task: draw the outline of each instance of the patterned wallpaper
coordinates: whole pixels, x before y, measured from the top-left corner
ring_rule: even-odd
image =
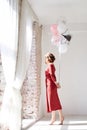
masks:
[[[1,58],[1,53],[0,56],[0,110],[1,108],[2,101],[4,90],[6,83],[5,84],[5,79],[3,71],[2,63]]]
[[[40,96],[41,82],[41,78],[40,80],[41,76],[41,40],[42,26],[41,28],[37,22],[34,22],[33,25],[33,40],[32,44],[31,55],[29,63],[29,66],[27,71],[25,80],[24,81],[22,89],[23,105],[23,118],[31,118],[38,119],[39,117],[39,106]]]

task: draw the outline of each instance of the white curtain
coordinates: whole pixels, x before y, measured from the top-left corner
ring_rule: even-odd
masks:
[[[0,36],[1,50],[3,63],[3,67],[5,74],[5,78],[8,85],[9,87],[12,81],[13,82],[15,74],[16,59],[17,55],[18,34],[18,0],[2,0],[0,4],[1,4],[0,7],[0,22],[1,20],[0,27]],[[10,63],[10,67],[9,65]],[[9,74],[8,72],[9,70]],[[6,69],[7,68],[9,69]]]
[[[26,6],[24,10],[24,3],[21,7],[21,17],[20,28],[19,33],[18,32],[19,24],[19,6],[20,0],[2,0],[0,4],[1,4],[1,8],[0,11],[3,12],[0,16],[2,20],[1,20],[2,22],[0,34],[1,36],[0,42],[1,50],[2,63],[5,77],[6,82],[6,86],[4,94],[2,107],[0,115],[0,121],[1,123],[9,128],[9,130],[21,130],[21,110],[22,106],[21,95],[20,90],[25,76],[28,64],[28,62],[27,57],[29,59],[30,54],[31,50],[32,36],[32,21],[29,15],[27,17],[26,13],[27,15]],[[18,38],[18,34],[19,34],[19,41]],[[23,0],[22,4],[23,3],[25,0]]]

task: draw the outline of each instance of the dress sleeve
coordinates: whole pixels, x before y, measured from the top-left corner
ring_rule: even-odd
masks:
[[[56,81],[55,70],[55,66],[52,64],[50,64],[49,69],[49,71],[51,78],[53,81],[54,83]]]

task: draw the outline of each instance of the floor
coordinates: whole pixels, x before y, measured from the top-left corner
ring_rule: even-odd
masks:
[[[50,118],[48,117],[44,117],[40,120],[36,122],[33,120],[32,119],[31,123],[28,121],[27,122],[25,121],[27,123],[24,123],[25,125],[22,130],[87,130],[87,116],[65,116],[64,124],[62,125],[58,125],[59,121],[58,118],[53,125],[49,125],[50,121]],[[28,124],[30,123],[31,125]]]

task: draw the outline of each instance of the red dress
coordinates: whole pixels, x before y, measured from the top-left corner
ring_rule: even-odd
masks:
[[[46,80],[45,79],[46,85],[46,96],[47,108],[47,112],[49,112],[57,110],[62,109],[62,107],[58,96],[57,89],[56,85],[55,84],[56,79],[55,72],[55,68],[54,64],[50,63],[48,66],[47,70],[46,68],[45,74]]]

